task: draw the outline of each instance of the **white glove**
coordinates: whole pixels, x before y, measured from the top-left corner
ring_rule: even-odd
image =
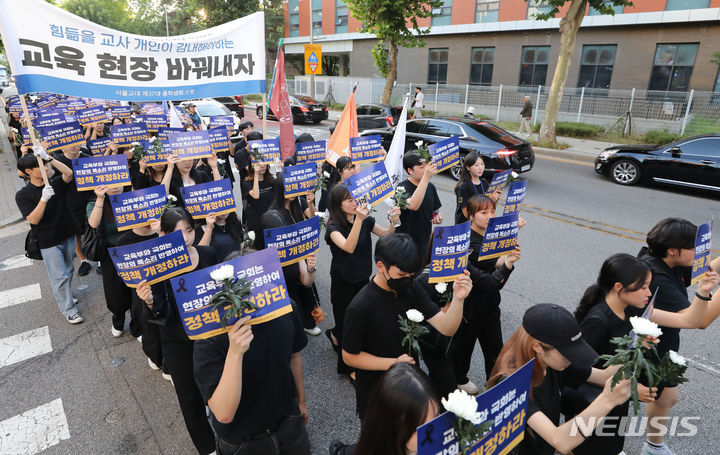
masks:
[[[37,144],[37,145],[33,147],[34,153],[35,155],[39,156],[44,160],[48,160],[52,159],[45,150],[40,144]]]
[[[41,200],[41,201],[46,202],[48,202],[55,194],[54,188],[51,186],[45,186],[42,191]]]

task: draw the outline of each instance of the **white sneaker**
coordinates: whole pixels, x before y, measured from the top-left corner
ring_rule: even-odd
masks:
[[[479,389],[477,385],[476,385],[471,381],[469,379],[467,383],[458,385],[458,389],[462,390],[471,395],[476,395],[479,391]]]
[[[136,336],[136,340],[140,343],[142,343],[142,335],[141,335],[137,337]]]
[[[123,335],[123,331],[115,329],[115,328],[111,323],[111,332],[113,337],[118,338],[122,336]]]
[[[304,329],[307,334],[313,336],[317,336],[321,334],[322,333],[321,329],[317,326],[316,326],[311,329]]]
[[[160,369],[159,368],[150,358],[147,358],[148,364],[151,369],[156,371]]]
[[[665,444],[658,448],[650,446],[646,441],[642,449],[641,455],[675,455],[675,453],[668,448]]]
[[[172,382],[172,379],[170,374],[163,372],[162,375],[163,379],[167,380]]]
[[[83,322],[84,320],[80,315],[79,313],[76,313],[66,317],[66,319],[69,323],[74,324],[78,324]]]

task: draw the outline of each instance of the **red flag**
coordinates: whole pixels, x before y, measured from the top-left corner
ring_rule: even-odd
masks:
[[[280,122],[280,134],[281,156],[283,161],[295,154],[295,141],[293,129],[292,111],[291,110],[285,73],[284,54],[282,47],[279,47],[276,63],[271,98],[269,102],[269,106]]]
[[[350,156],[349,146],[351,137],[357,137],[358,133],[357,114],[355,100],[353,91],[350,95],[327,146],[326,160],[334,166],[337,160],[341,156]]]

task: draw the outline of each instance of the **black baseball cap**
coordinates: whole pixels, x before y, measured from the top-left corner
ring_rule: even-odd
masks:
[[[574,316],[566,309],[557,304],[535,304],[524,313],[522,325],[529,335],[541,342],[549,345],[558,350],[572,365],[582,368],[592,367],[599,355],[584,340],[578,324]]]

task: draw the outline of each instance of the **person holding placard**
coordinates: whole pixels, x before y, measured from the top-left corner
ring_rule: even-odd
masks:
[[[152,186],[163,184],[163,179],[167,168],[167,164],[149,166],[147,163],[150,159],[150,157],[146,156],[137,162],[137,171],[133,173],[134,165],[131,169],[131,177],[133,189],[137,190],[151,187]]]
[[[160,325],[160,333],[163,361],[171,376],[182,414],[189,434],[200,455],[208,455],[216,450],[215,438],[206,415],[205,403],[194,377],[193,362],[193,354],[194,342],[188,338],[179,315],[173,290],[170,285],[170,279],[149,286],[143,280],[136,289],[137,295],[145,302],[149,320],[154,323]],[[165,210],[160,221],[161,236],[176,231],[181,231],[191,260],[192,268],[188,272],[217,264],[217,258],[212,248],[203,246],[193,246],[195,239],[195,232],[192,219],[184,209],[176,207]]]
[[[55,299],[61,312],[69,323],[76,324],[83,321],[71,292],[74,271],[73,254],[75,247],[75,236],[77,229],[72,218],[67,217],[69,210],[67,203],[67,196],[73,180],[73,171],[61,162],[48,155],[42,146],[36,146],[36,152],[44,161],[44,171],[49,180],[49,186],[44,186],[43,171],[39,166],[36,154],[27,154],[18,159],[17,166],[18,172],[27,178],[27,184],[16,193],[15,200],[21,214],[31,225],[31,235],[35,235],[50,281]],[[61,174],[54,176],[51,168],[55,169]]]
[[[466,206],[470,198],[476,195],[486,195],[486,192],[489,187],[489,182],[482,177],[485,170],[485,166],[484,159],[477,152],[473,151],[466,155],[463,161],[459,180],[454,189],[456,200],[455,224],[460,224],[468,221]],[[497,203],[502,195],[502,190],[498,189],[493,194],[487,195]]]
[[[240,251],[244,237],[244,232],[242,224],[239,219],[236,212],[232,212],[206,218],[206,224],[204,227],[206,234],[209,232],[209,241],[206,243],[215,250],[219,259],[226,260],[229,255],[234,251]],[[201,241],[200,245],[207,244]],[[205,240],[205,235],[202,239]]]
[[[260,219],[264,213],[266,213],[275,199],[274,192],[276,188],[274,175],[270,171],[269,163],[261,162],[260,163],[248,164],[248,175],[247,179],[241,182],[241,193],[245,195],[246,205],[243,211],[244,219],[247,230],[255,232],[256,249],[263,249],[257,242],[261,241],[262,233]]]
[[[181,195],[180,188],[197,184],[220,180],[222,178],[218,170],[217,163],[217,158],[215,154],[211,157],[207,159],[209,166],[212,171],[212,177],[196,168],[196,160],[182,160],[175,154],[170,154],[167,159],[168,164],[162,182],[166,189],[167,193],[176,196],[179,206],[184,206]]]
[[[397,187],[403,187],[408,197],[406,207],[401,211],[400,218],[401,224],[397,229],[397,233],[406,233],[411,237],[421,252],[425,252],[430,242],[432,224],[442,224],[442,218],[439,211],[442,205],[435,187],[429,180],[437,173],[437,166],[433,163],[426,163],[414,150],[405,154],[403,158],[403,166],[410,177],[399,183]]]
[[[350,157],[342,156],[336,160],[335,168],[331,172],[331,176],[327,185],[328,189],[328,192],[332,190],[335,185],[344,183],[347,178],[358,173],[357,165],[353,163]]]
[[[85,130],[85,140],[93,140],[104,137],[110,134],[109,127],[103,122],[98,122],[87,126]]]
[[[372,272],[372,246],[371,233],[381,237],[394,232],[395,228],[389,222],[387,228],[382,228],[369,213],[367,205],[358,206],[345,184],[338,184],[330,191],[329,202],[329,217],[326,227],[325,241],[329,245],[332,256],[330,269],[331,285],[331,300],[335,322],[335,326],[325,332],[338,356],[337,374],[350,374],[354,381],[353,370],[344,363],[341,356],[343,327],[346,308],[361,289],[367,284]],[[398,207],[393,210],[399,211]]]
[[[238,128],[241,136],[241,138],[234,146],[234,152],[233,159],[240,176],[240,182],[243,182],[248,176],[248,166],[250,163],[250,155],[247,146],[249,140],[262,140],[262,134],[258,132],[259,138],[254,134],[252,122],[241,122]],[[249,137],[252,133],[254,137]]]

